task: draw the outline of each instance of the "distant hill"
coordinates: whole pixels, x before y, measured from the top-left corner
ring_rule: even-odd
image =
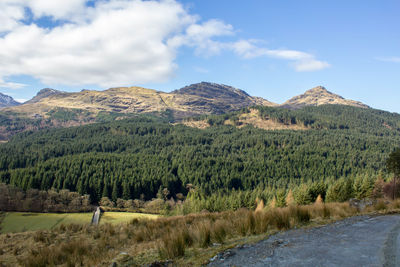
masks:
[[[24,103],[25,104],[29,104],[36,103],[40,102],[43,98],[46,98],[50,96],[64,93],[66,92],[59,91],[55,89],[47,88],[43,88],[45,89],[41,89],[37,94],[37,95],[30,100]]]
[[[22,104],[16,101],[10,96],[0,93],[0,108],[16,106]]]
[[[321,86],[316,86],[318,87],[313,88],[298,96],[292,98],[281,105],[283,107],[292,108],[297,109],[306,106],[316,106],[328,104],[335,104],[353,106],[358,107],[367,108],[370,107],[358,101],[344,99],[343,97],[333,93],[329,92],[326,88]]]
[[[86,90],[70,93],[48,88],[40,90],[34,98],[20,105],[4,107],[0,113],[0,140],[6,140],[16,133],[28,130],[34,130],[57,127],[67,127],[98,122],[105,122],[132,117],[142,114],[151,114],[166,118],[171,122],[196,116],[225,114],[253,106],[274,107],[297,109],[307,106],[317,106],[327,104],[333,104],[369,108],[365,104],[352,100],[348,100],[327,90],[321,86],[316,87],[279,105],[262,98],[251,96],[243,90],[226,85],[207,82],[203,82],[189,85],[169,93],[140,87],[120,87],[112,88],[102,91]],[[250,124],[267,129],[300,129],[304,126],[284,125],[270,121],[261,121],[253,116],[240,118],[244,125]],[[207,126],[201,122],[201,127]]]
[[[9,109],[9,111],[20,113],[29,114],[32,116],[38,114],[44,117],[48,117],[48,112],[54,108],[79,109],[95,114],[102,112],[113,112],[126,114],[133,113],[138,113],[162,112],[169,110],[173,112],[176,117],[186,117],[194,115],[207,114],[220,114],[237,110],[245,107],[257,105],[274,106],[275,104],[259,97],[252,97],[243,91],[229,86],[203,82],[202,83],[194,84],[169,93],[138,87],[125,87],[111,88],[103,91],[83,90],[81,92],[69,93],[59,91],[52,89],[42,89],[33,99],[18,107]]]

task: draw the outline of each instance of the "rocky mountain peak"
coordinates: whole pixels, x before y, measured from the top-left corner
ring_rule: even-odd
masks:
[[[300,108],[306,106],[317,106],[326,104],[330,104],[347,105],[365,108],[368,108],[368,106],[360,102],[346,99],[341,96],[328,91],[324,86],[318,86],[308,90],[304,93],[300,95],[294,97],[282,104],[282,106],[292,108]]]
[[[7,107],[15,106],[20,105],[20,103],[16,101],[10,96],[0,93],[0,108]]]
[[[233,98],[231,97],[238,98],[236,97],[242,98],[246,98],[250,96],[244,91],[227,85],[207,82],[202,82],[200,83],[192,84],[179,89],[172,92],[178,94],[194,95],[207,98]]]
[[[65,92],[63,92],[55,89],[49,88],[45,88],[43,89],[42,89],[37,93],[35,97],[34,97],[30,100],[25,103],[29,104],[36,103],[40,101],[42,99],[50,96],[60,94]]]

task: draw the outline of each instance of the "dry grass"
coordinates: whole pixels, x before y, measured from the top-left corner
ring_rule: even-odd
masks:
[[[204,263],[196,261],[197,257],[203,259],[222,249],[256,236],[263,238],[276,231],[328,222],[360,213],[346,203],[317,203],[312,205],[302,206],[293,205],[283,208],[266,208],[257,212],[243,209],[218,213],[211,213],[191,214],[184,216],[167,217],[154,220],[146,219],[134,219],[129,223],[116,225],[106,224],[97,227],[76,224],[62,225],[55,229],[28,233],[14,234],[10,238],[5,235],[0,236],[1,261],[12,266],[17,264],[25,266],[67,265],[84,266],[106,266],[123,251],[133,258],[137,264],[147,264],[156,261],[171,259],[182,265],[192,264],[197,265]],[[369,208],[369,212],[377,210],[389,212],[400,208],[400,200],[389,204],[381,201]]]
[[[201,120],[197,121],[193,120],[186,120],[188,121],[184,121],[181,123],[189,127],[201,129],[205,129],[211,126],[210,125],[206,120]]]
[[[259,111],[255,109],[250,109],[250,113],[245,113],[240,115],[239,120],[240,124],[239,128],[243,127],[247,125],[253,125],[253,126],[261,129],[270,130],[288,130],[286,129],[295,130],[307,130],[308,128],[303,125],[299,124],[285,124],[269,118],[261,118],[259,114]]]

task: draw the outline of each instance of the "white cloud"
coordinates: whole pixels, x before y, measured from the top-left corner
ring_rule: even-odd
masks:
[[[324,69],[330,67],[330,64],[326,62],[318,60],[313,55],[301,51],[281,49],[273,50],[262,47],[257,47],[257,40],[241,40],[231,44],[231,49],[240,56],[244,58],[249,59],[264,56],[282,59],[293,61],[292,65],[296,71],[302,72],[307,71],[315,71]]]
[[[201,22],[199,17],[188,12],[175,0],[119,0],[97,1],[93,7],[86,6],[87,0],[0,0],[0,85],[15,88],[23,86],[16,83],[4,82],[5,78],[15,75],[29,75],[48,85],[98,85],[103,87],[165,81],[171,77],[177,67],[175,60],[179,49],[183,46],[192,47],[197,55],[208,56],[216,55],[224,50],[232,51],[243,58],[251,58],[263,56],[274,57],[292,61],[295,69],[299,71],[321,70],[329,65],[304,52],[289,50],[272,50],[259,46],[255,40],[245,40],[234,42],[220,41],[220,37],[236,35],[233,26],[216,19]],[[50,28],[40,28],[34,21],[28,25],[22,22],[29,18],[25,8],[30,9],[35,19],[47,16],[51,19],[61,21],[60,25]]]
[[[32,12],[37,19],[43,16],[50,16],[56,19],[66,19],[70,20],[84,13],[85,7],[87,0],[26,0],[25,2],[28,7],[32,10]]]
[[[315,71],[324,69],[330,67],[330,64],[326,62],[313,59],[314,58],[309,58],[311,59],[301,60],[293,64],[296,71],[302,72],[311,71]]]
[[[18,98],[14,98],[14,100],[20,103],[23,103],[29,100],[29,99]]]
[[[187,46],[194,47],[196,54],[201,55],[209,56],[218,54],[221,50],[225,48],[225,43],[213,40],[214,37],[227,36],[234,35],[233,29],[233,25],[226,24],[219,20],[213,19],[200,24],[193,24],[189,25],[183,33],[176,36],[172,38],[167,43],[173,47]]]
[[[377,60],[385,62],[389,62],[400,63],[400,57],[379,57],[375,59],[377,59]]]
[[[167,44],[166,40],[180,32],[187,27],[195,23],[196,19],[185,11],[181,5],[174,1],[133,1],[115,0],[107,2],[99,2],[95,8],[87,8],[82,22],[67,23],[52,29],[41,28],[34,24],[28,25],[21,25],[0,39],[0,77],[22,74],[33,76],[39,79],[46,84],[60,84],[73,85],[96,84],[103,86],[128,85],[139,83],[162,81],[168,79],[176,68],[174,61],[176,54],[176,48]],[[53,13],[51,7],[41,9],[38,14],[53,14],[58,17],[64,15]]]
[[[18,21],[24,18],[25,11],[18,1],[15,2],[10,0],[2,0],[4,1],[0,1],[0,33],[10,31],[14,29],[22,23]]]
[[[14,89],[18,89],[22,88],[26,86],[26,84],[10,82],[5,82],[4,80],[0,79],[0,88]]]

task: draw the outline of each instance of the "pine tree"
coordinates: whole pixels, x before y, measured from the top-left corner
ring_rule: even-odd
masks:
[[[112,199],[115,203],[116,202],[119,196],[119,190],[118,185],[116,180],[114,180],[112,192]]]

